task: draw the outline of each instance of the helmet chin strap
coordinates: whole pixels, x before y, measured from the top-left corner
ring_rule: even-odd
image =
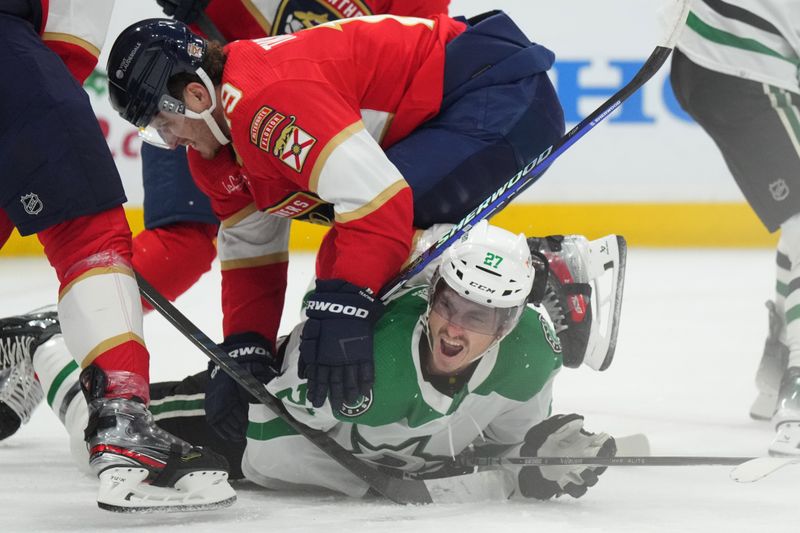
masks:
[[[217,103],[216,98],[216,92],[210,79],[202,68],[198,68],[196,74],[200,77],[209,93],[211,100],[211,107],[199,113],[186,109],[184,113],[188,118],[201,119],[205,122],[215,139],[223,146],[231,142],[222,131],[212,115]]]

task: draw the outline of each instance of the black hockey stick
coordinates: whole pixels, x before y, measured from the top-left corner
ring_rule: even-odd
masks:
[[[406,504],[432,503],[432,499],[425,482],[421,480],[396,478],[374,468],[357,458],[341,446],[324,432],[312,429],[294,419],[279,400],[270,395],[263,384],[243,368],[186,317],[148,282],[140,274],[135,273],[140,292],[147,302],[229,375],[245,390],[334,460],[385,497],[397,503]]]
[[[687,17],[689,8],[687,0],[677,0],[675,8],[679,14],[675,19],[674,24],[663,44],[657,46],[633,78],[624,86],[582,121],[565,134],[559,141],[549,147],[510,178],[489,197],[482,202],[463,218],[434,244],[415,259],[381,289],[379,296],[385,301],[407,281],[422,270],[448,247],[478,222],[498,212],[537,180],[555,159],[619,107],[628,98],[646,83],[661,67],[669,56]]]
[[[613,466],[677,467],[686,466],[712,466],[716,465],[735,466],[729,475],[732,480],[742,483],[750,483],[761,479],[786,466],[800,463],[800,457],[772,457],[768,456],[758,457],[702,456],[621,456],[606,458],[594,457],[490,457],[470,454],[463,454],[452,463],[460,467],[480,467],[510,465],[521,466],[559,466],[570,465]]]
[[[696,456],[628,456],[604,457],[490,457],[471,455],[463,455],[457,459],[456,463],[460,466],[495,466],[506,465],[529,466],[554,466],[577,465],[610,466],[687,466],[718,465],[737,466],[755,459],[755,457]]]

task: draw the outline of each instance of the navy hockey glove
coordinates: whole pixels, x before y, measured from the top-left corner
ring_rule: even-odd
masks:
[[[367,290],[340,279],[316,280],[316,289],[309,297],[306,312],[308,318],[302,330],[298,368],[298,377],[307,379],[307,397],[314,407],[321,407],[328,395],[334,412],[338,411],[345,401],[349,404],[357,401],[360,395],[369,395],[374,379],[373,350],[373,327],[383,313],[383,305]]]
[[[575,414],[552,416],[530,429],[526,435],[524,444],[520,448],[520,456],[527,457],[546,456],[561,457],[613,457],[616,453],[616,443],[610,435],[603,433],[590,433],[583,429],[583,416]],[[596,484],[599,476],[607,468],[585,465],[562,465],[557,466],[523,466],[518,475],[519,490],[524,497],[544,500],[565,494],[577,498],[585,494],[588,488]]]
[[[172,17],[179,21],[189,24],[193,23],[203,12],[210,0],[156,0],[162,10],[167,16]]]
[[[210,360],[208,368],[209,378],[205,395],[205,410],[207,422],[218,435],[224,439],[232,441],[244,441],[247,429],[249,405],[258,401],[236,383],[225,371]],[[257,333],[243,333],[229,336],[219,346],[242,367],[263,383],[267,383],[278,374],[278,365],[272,354],[269,342]]]

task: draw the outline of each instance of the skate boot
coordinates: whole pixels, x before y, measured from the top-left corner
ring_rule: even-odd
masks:
[[[790,367],[784,374],[778,395],[778,404],[776,412],[772,419],[776,429],[776,435],[769,448],[770,455],[777,456],[800,456],[800,367]]]
[[[529,246],[533,255],[542,254],[547,259],[549,272],[542,302],[550,317],[562,346],[563,365],[576,369],[583,363],[595,370],[605,370],[612,362],[616,344],[623,291],[627,249],[625,240],[622,236],[611,235],[592,241],[578,235],[528,238]]]
[[[33,365],[33,355],[37,348],[55,334],[61,333],[56,310],[43,310],[24,315],[0,319],[0,440],[6,439],[15,433],[21,425],[27,422],[34,410],[42,400],[44,395],[41,385],[35,376]]]
[[[136,393],[147,385],[141,377],[124,371],[105,372],[92,364],[81,372],[80,382],[89,406],[89,421],[85,433],[90,455],[90,466],[100,480],[98,506],[102,509],[119,512],[186,511],[213,509],[228,506],[235,501],[236,495],[228,483],[228,465],[225,459],[211,450],[193,446],[156,426],[149,411]]]
[[[784,320],[778,311],[774,302],[767,300],[766,305],[768,310],[769,318],[768,336],[766,340],[763,353],[756,376],[756,383],[758,391],[758,396],[751,406],[750,415],[754,420],[770,420],[775,412],[778,402],[778,394],[782,378],[788,365],[789,349],[780,339],[781,332],[785,326]]]

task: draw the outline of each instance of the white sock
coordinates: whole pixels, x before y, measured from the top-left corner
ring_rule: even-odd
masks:
[[[57,334],[36,349],[33,359],[34,368],[42,386],[48,404],[70,434],[70,447],[73,458],[81,470],[89,472],[88,463],[89,456],[83,433],[88,421],[88,409],[78,381],[80,369],[66,348],[62,335]]]

